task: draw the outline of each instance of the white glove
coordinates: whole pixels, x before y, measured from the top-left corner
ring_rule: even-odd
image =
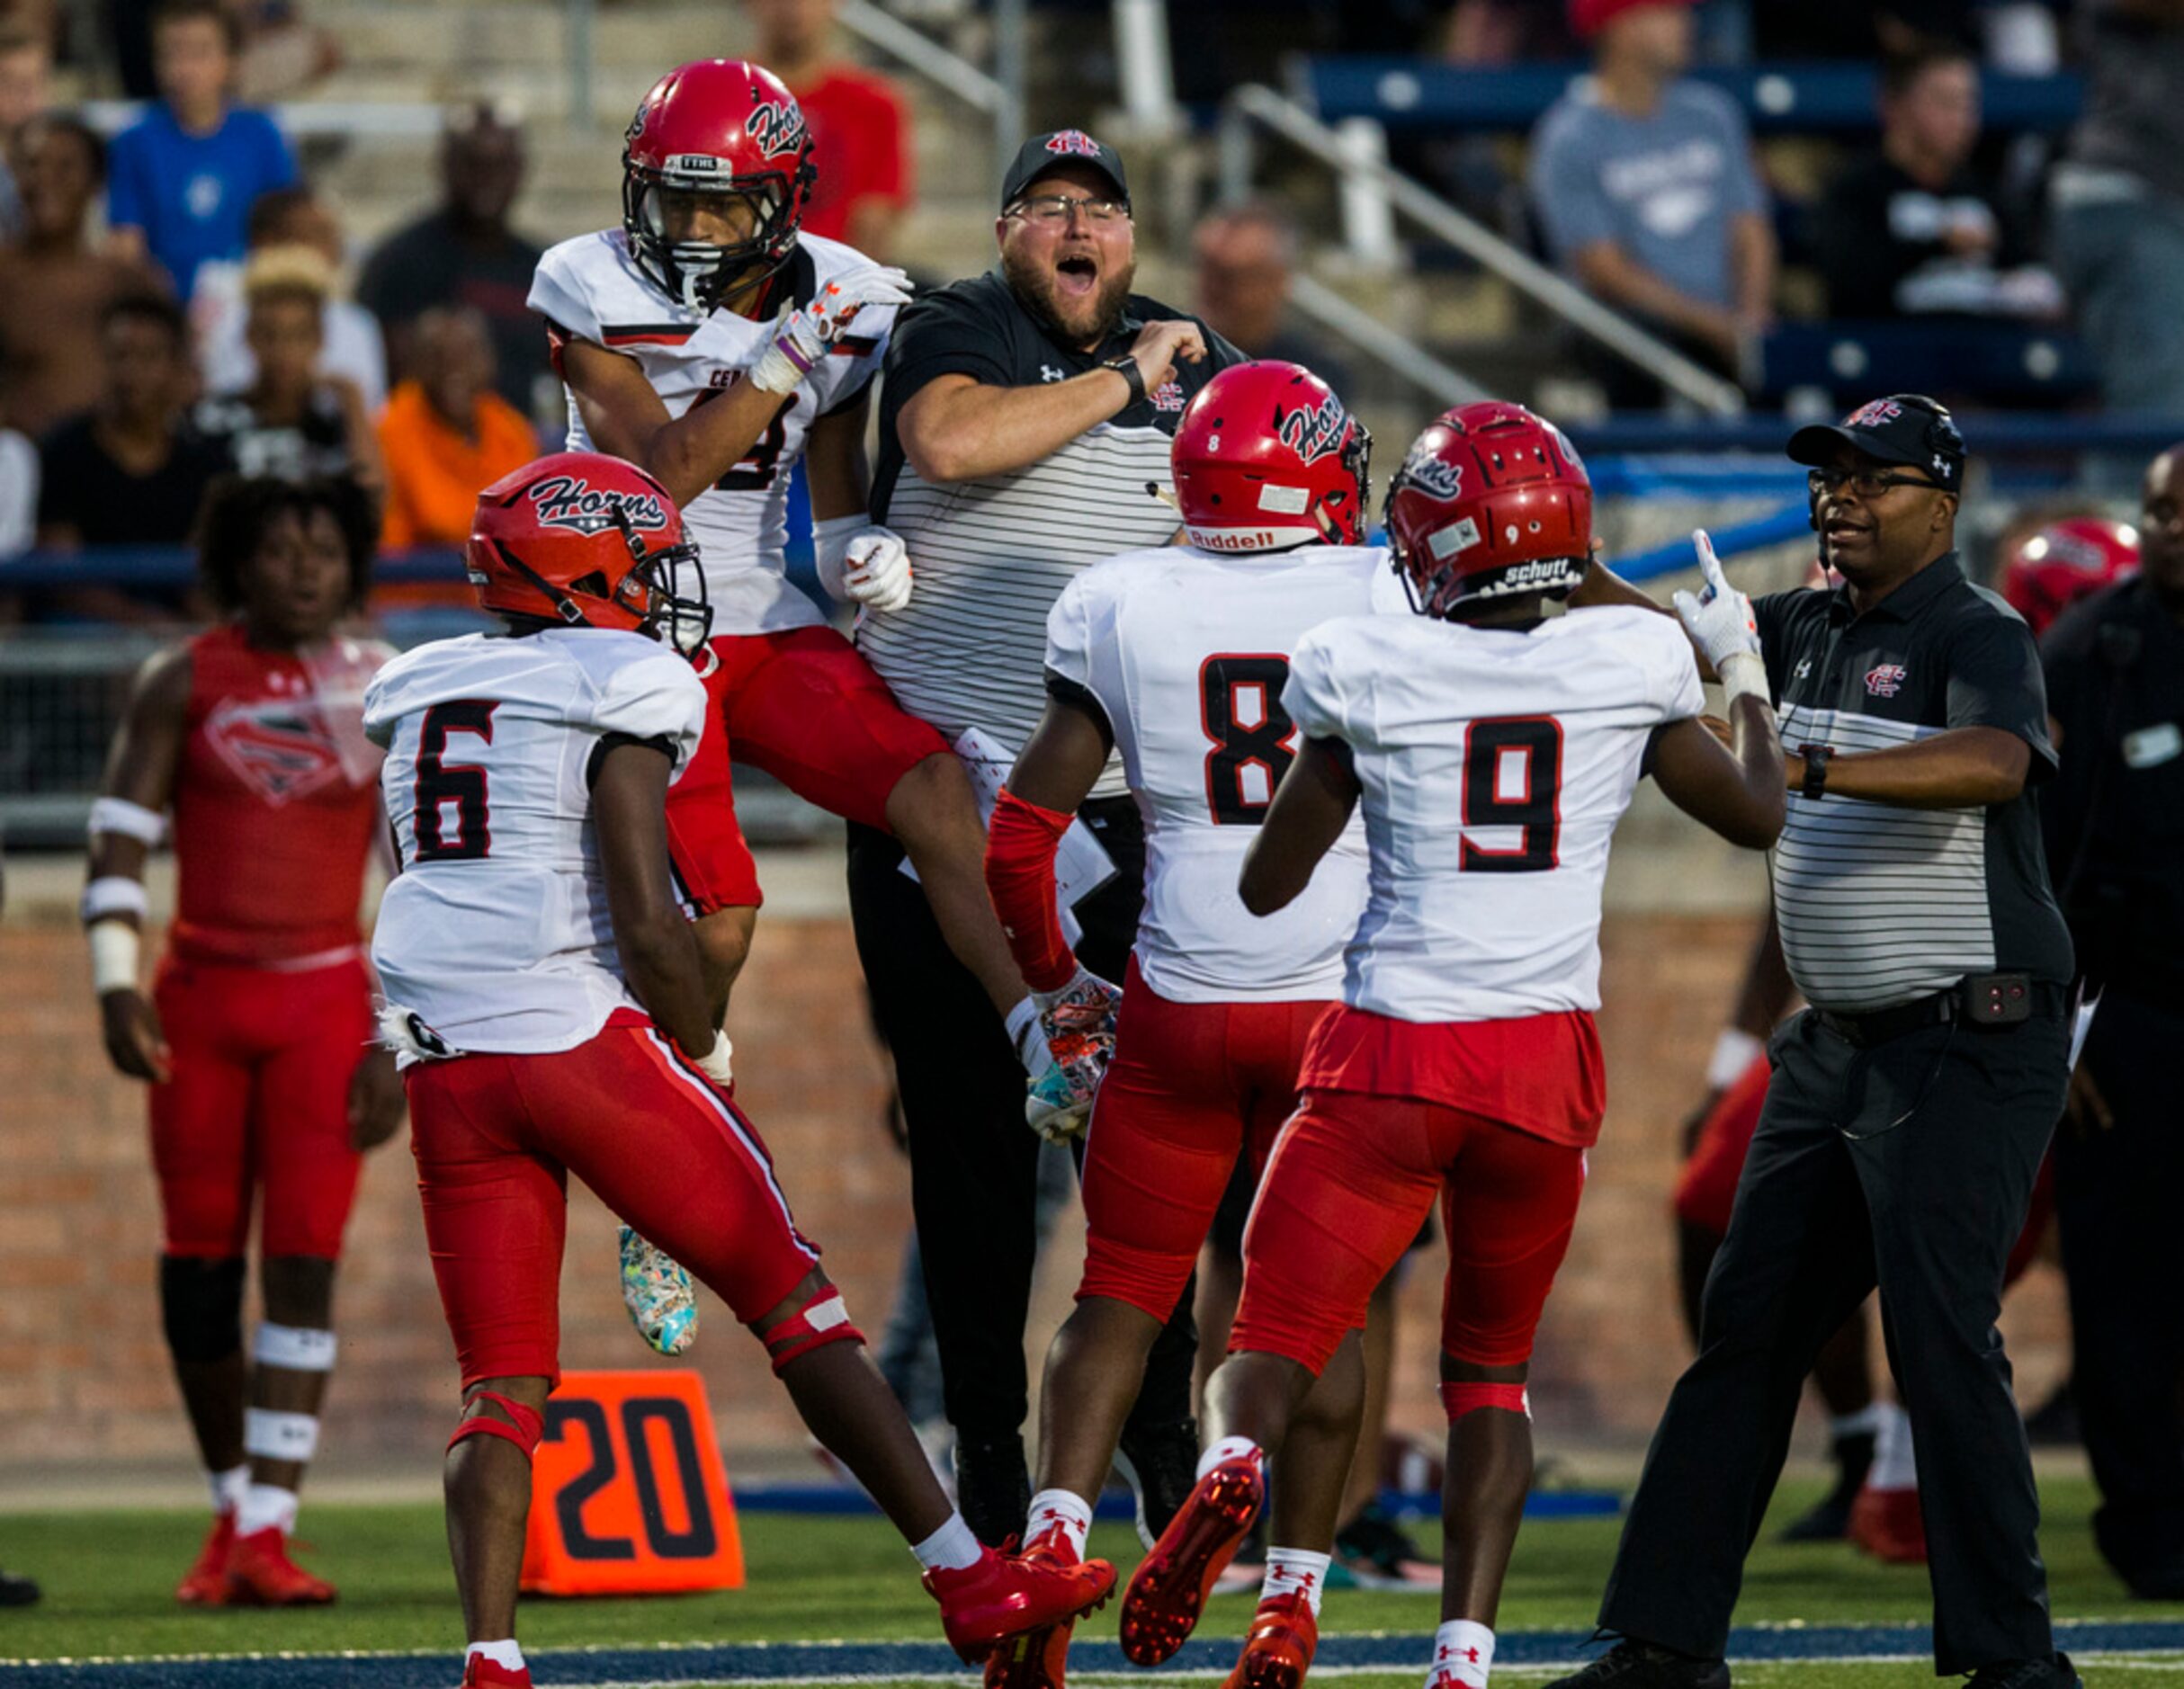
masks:
[[[814,537],[818,570],[823,586],[835,599],[852,601],[881,613],[905,608],[911,596],[913,574],[905,542],[891,530],[864,524],[862,518],[853,515],[815,523]]]
[[[731,1089],[733,1086],[732,1061],[732,1044],[725,1032],[719,1032],[712,1049],[703,1055],[693,1058],[694,1063],[715,1085],[723,1089]]]
[[[791,394],[844,336],[857,316],[869,306],[897,307],[909,301],[912,285],[901,269],[877,266],[856,272],[828,283],[807,305],[785,307],[772,326],[772,344],[753,366],[749,379],[759,389],[780,395]]]
[[[1718,675],[1726,661],[1738,656],[1760,657],[1761,648],[1750,599],[1728,583],[1705,531],[1698,529],[1692,536],[1705,585],[1696,597],[1684,590],[1674,594],[1673,605],[1686,630]]]

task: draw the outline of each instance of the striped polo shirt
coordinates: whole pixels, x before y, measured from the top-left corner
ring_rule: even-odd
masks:
[[[1815,801],[1792,792],[1785,828],[1770,857],[1777,917],[1793,979],[1812,1004],[1848,1013],[1873,1012],[1945,989],[1969,974],[2005,970],[2065,982],[2073,970],[2070,938],[2049,885],[2032,789],[2055,772],[2037,649],[2027,624],[1995,594],[1968,583],[1953,552],[1930,564],[1862,615],[1854,611],[1847,587],[1792,591],[1756,600],[1755,610],[1785,750],[1825,744],[1839,755],[1883,750],[1965,727],[1997,727],[2022,737],[2033,753],[2025,790],[2006,803],[1955,809],[1915,809],[1824,794]]]
[[[1204,362],[1177,366],[1177,380],[1023,469],[980,480],[936,485],[923,480],[905,458],[896,424],[904,404],[931,380],[961,373],[989,387],[1017,387],[1070,380],[1122,353],[1146,322],[1186,315],[1133,294],[1113,335],[1092,353],[1061,346],[993,272],[923,295],[900,317],[886,356],[881,407],[881,448],[872,514],[906,541],[916,575],[912,600],[903,611],[862,617],[857,643],[904,708],[953,737],[977,727],[1015,753],[1026,742],[1043,709],[1047,612],[1079,570],[1119,552],[1166,545],[1177,532],[1178,514],[1150,489],[1169,487],[1169,444],[1185,404],[1215,372],[1244,356],[1207,329]],[[1128,791],[1118,760],[1111,759],[1091,796],[1119,799]]]

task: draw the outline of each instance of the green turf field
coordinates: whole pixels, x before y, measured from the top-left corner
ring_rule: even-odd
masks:
[[[186,1512],[36,1513],[0,1516],[0,1562],[37,1576],[48,1592],[41,1606],[0,1614],[0,1658],[10,1659],[361,1649],[459,1651],[461,1632],[436,1506],[324,1506],[306,1508],[303,1559],[340,1585],[341,1602],[331,1609],[285,1613],[183,1611],[172,1602],[171,1586],[197,1547],[202,1515]],[[520,1625],[526,1647],[874,1639],[938,1639],[938,1628],[908,1554],[876,1519],[753,1516],[742,1522],[751,1581],[739,1592],[664,1599],[526,1603]],[[1881,1567],[1841,1545],[1787,1549],[1768,1542],[1754,1554],[1739,1622],[1863,1623],[1924,1620],[1929,1598],[1924,1569]],[[1589,1629],[1618,1530],[1612,1519],[1534,1522],[1519,1542],[1499,1629],[1570,1631]],[[2046,1484],[2045,1542],[2057,1619],[2184,1620],[2184,1605],[2135,1603],[2096,1558],[2087,1524],[2093,1494],[2082,1479]],[[1338,1590],[1328,1597],[1326,1631],[1430,1632],[1438,1614],[1432,1596]],[[1741,1685],[1909,1685],[1931,1676],[1912,1663],[1812,1663],[1740,1668]],[[2184,1687],[2184,1655],[2098,1667],[2089,1682]],[[1201,1635],[1241,1635],[1251,1604],[1242,1596],[1217,1603]],[[1138,1555],[1127,1528],[1101,1526],[1093,1545],[1127,1572]],[[1368,1689],[1419,1683],[1424,1665],[1418,1675],[1360,1671],[1343,1679]],[[1791,1488],[1777,1502],[1777,1521],[1812,1498],[1810,1487]],[[1079,1627],[1086,1637],[1113,1636],[1114,1606]],[[1497,1676],[1535,1680],[1544,1674],[1510,1667]]]

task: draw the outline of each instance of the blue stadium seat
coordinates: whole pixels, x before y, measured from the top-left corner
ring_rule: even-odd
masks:
[[[2088,397],[2096,386],[2098,373],[2085,343],[2065,327],[1957,320],[1934,319],[1875,322],[1792,323],[1769,335],[1763,348],[1762,398],[1777,401],[1795,389],[1824,389],[1842,402],[1879,390],[1920,391],[1999,405],[2060,404]]]

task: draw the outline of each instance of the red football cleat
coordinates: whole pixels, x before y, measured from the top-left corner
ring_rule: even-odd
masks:
[[[1228,1680],[1226,1689],[1297,1689],[1303,1682],[1316,1648],[1317,1622],[1307,1596],[1293,1592],[1261,1599],[1239,1662]]]
[[[1173,1656],[1193,1631],[1213,1586],[1241,1543],[1263,1504],[1265,1489],[1262,1455],[1257,1453],[1221,1462],[1199,1480],[1182,1507],[1133,1575],[1125,1595],[1120,1623],[1120,1641],[1124,1655],[1137,1666],[1155,1667]]]
[[[465,1674],[459,1689],[533,1689],[533,1681],[527,1667],[511,1670],[480,1655],[467,1655]]]
[[[1006,1556],[988,1549],[977,1565],[961,1569],[930,1569],[924,1574],[923,1584],[941,1605],[944,1631],[950,1644],[967,1663],[982,1664],[1004,1640],[1068,1622],[1105,1604],[1114,1589],[1116,1576],[1110,1562],[1096,1559],[1064,1566],[1037,1556]]]
[[[1917,1488],[1883,1489],[1862,1488],[1852,1505],[1847,1533],[1849,1540],[1864,1551],[1883,1561],[1898,1564],[1920,1564],[1928,1561],[1928,1550],[1921,1505]]]
[[[175,1599],[187,1605],[217,1606],[225,1604],[228,1598],[227,1568],[235,1536],[235,1516],[231,1511],[217,1515],[196,1559],[176,1587]]]
[[[1062,1689],[1065,1666],[1074,1622],[1073,1618],[1003,1640],[986,1658],[983,1689]],[[1025,1559],[1067,1569],[1080,1561],[1066,1531],[1055,1525],[1034,1538],[1023,1555]]]
[[[227,1565],[227,1600],[230,1604],[273,1606],[329,1604],[337,1597],[335,1586],[299,1568],[290,1558],[285,1536],[277,1525],[269,1525],[255,1533],[236,1535]]]

